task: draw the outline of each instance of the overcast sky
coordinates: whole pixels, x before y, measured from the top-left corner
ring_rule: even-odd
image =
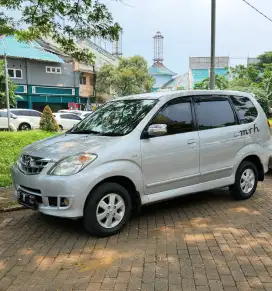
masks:
[[[159,29],[164,37],[164,64],[170,69],[179,74],[186,72],[188,69],[188,56],[209,56],[210,52],[210,20],[211,0],[123,0],[124,5],[118,1],[108,0],[103,1],[109,6],[116,21],[120,23],[124,30],[123,41],[123,54],[126,56],[131,56],[136,54],[144,56],[148,61],[152,65],[153,53],[153,36]],[[253,57],[265,51],[272,50],[272,23],[260,15],[241,0],[217,0],[217,27],[216,56],[229,56],[233,58],[241,58]],[[272,0],[247,0],[247,1],[272,18]],[[232,59],[232,64],[237,63],[245,63],[246,59]]]

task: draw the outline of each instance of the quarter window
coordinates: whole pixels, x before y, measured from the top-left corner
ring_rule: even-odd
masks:
[[[22,79],[22,70],[20,69],[16,69],[10,68],[8,69],[8,73],[10,77],[10,78],[17,79]]]
[[[231,99],[234,106],[236,112],[241,123],[244,124],[253,122],[256,118],[258,114],[258,112],[251,100],[249,98],[240,96],[231,96]]]
[[[222,100],[205,100],[197,101],[196,104],[196,108],[198,119],[199,130],[218,128],[235,125],[236,123],[234,113],[230,104],[228,100]]]
[[[193,117],[192,119],[191,102],[189,101],[185,102],[179,101],[175,101],[168,104],[167,107],[161,110],[152,121],[151,125],[152,124],[166,124],[167,126],[167,134],[170,135],[183,133],[190,132],[194,130]]]

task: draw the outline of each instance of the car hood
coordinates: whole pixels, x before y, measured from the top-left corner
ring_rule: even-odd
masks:
[[[82,152],[86,152],[98,154],[102,150],[109,146],[109,145],[116,144],[117,141],[124,137],[118,137],[100,136],[88,134],[89,135],[77,134],[62,134],[57,136],[52,137],[36,142],[24,148],[23,153],[29,155],[37,157],[47,158],[52,160],[57,161],[65,157],[77,154]]]

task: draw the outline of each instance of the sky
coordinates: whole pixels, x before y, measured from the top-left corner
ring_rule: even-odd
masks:
[[[142,55],[148,62],[152,66],[153,54],[153,37],[158,30],[164,35],[164,65],[176,73],[181,74],[188,71],[188,62],[189,56],[209,56],[210,52],[211,0],[121,0],[123,2],[111,0],[104,0],[112,13],[115,21],[119,23],[123,28],[124,32],[122,40],[123,56]],[[216,56],[230,56],[232,66],[239,63],[246,64],[246,57],[254,57],[266,51],[272,50],[272,23],[260,15],[241,0],[217,0]],[[249,2],[272,19],[272,0],[246,0]]]

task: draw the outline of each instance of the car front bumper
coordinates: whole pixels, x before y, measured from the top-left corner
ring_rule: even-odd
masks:
[[[21,172],[15,164],[11,171],[15,197],[18,199],[19,192],[22,191],[28,195],[34,195],[38,203],[38,207],[37,210],[45,214],[59,217],[74,218],[79,218],[83,216],[84,205],[89,192],[88,188],[82,180],[80,175],[66,176],[54,176],[48,175],[44,171],[36,175],[27,175]],[[61,201],[65,198],[69,200],[69,206],[61,206]]]

